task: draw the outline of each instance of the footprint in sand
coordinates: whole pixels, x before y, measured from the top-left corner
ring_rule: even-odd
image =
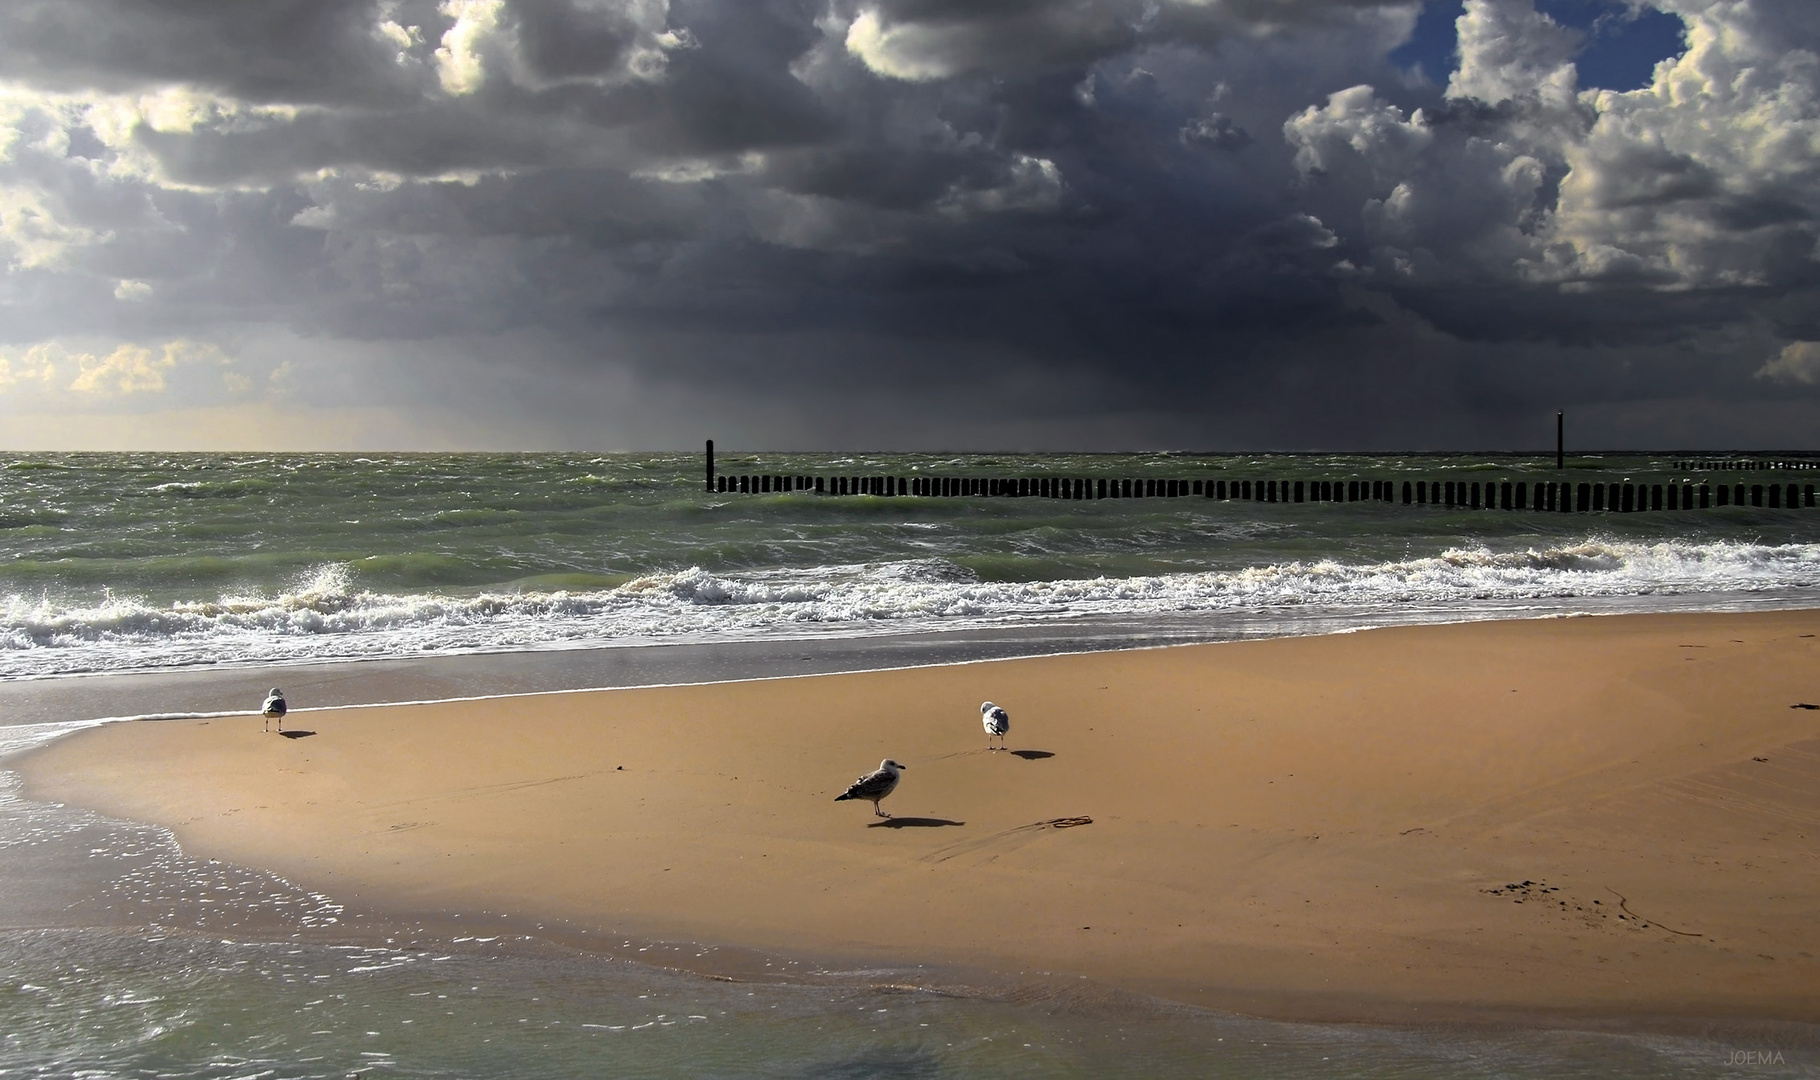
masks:
[[[982,863],[994,861],[1000,856],[1023,846],[1049,832],[1092,824],[1092,817],[1072,816],[1044,820],[1001,831],[979,839],[961,842],[942,848],[922,857],[922,861],[936,863],[945,862],[962,856],[985,853]]]

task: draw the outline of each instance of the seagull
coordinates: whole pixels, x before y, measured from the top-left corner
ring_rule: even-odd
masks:
[[[1002,708],[987,700],[981,705],[980,710],[984,729],[988,737],[988,749],[1002,749],[1010,725],[1008,713]],[[996,736],[1002,741],[1000,747],[995,748],[991,746],[991,739]]]
[[[270,691],[262,706],[262,714],[266,720],[265,730],[269,731],[272,719],[278,721],[278,731],[282,734],[282,721],[287,712],[287,705],[282,692],[279,688],[274,687]]]
[[[873,802],[876,816],[887,818],[892,816],[879,809],[879,802],[894,791],[900,779],[899,771],[908,767],[888,758],[882,761],[878,769],[857,779],[844,793],[835,797],[835,801],[863,799]]]

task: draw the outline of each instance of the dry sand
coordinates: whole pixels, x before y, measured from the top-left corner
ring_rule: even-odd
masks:
[[[1790,707],[1820,700],[1820,611],[1738,615],[1625,616],[1388,629],[1336,636],[1046,658],[852,675],[295,713],[287,726],[314,733],[293,740],[260,733],[260,718],[115,724],[60,741],[23,764],[31,794],[172,826],[190,852],[268,868],[343,900],[394,912],[501,910],[653,939],[737,945],[783,955],[1053,972],[1257,1015],[1373,1019],[1495,1013],[1820,1020],[1820,711]],[[866,803],[831,799],[886,755],[910,765],[881,826]],[[1012,753],[987,752],[976,709],[987,697],[1010,709]],[[1077,815],[1092,823],[1058,829],[1043,822]]]

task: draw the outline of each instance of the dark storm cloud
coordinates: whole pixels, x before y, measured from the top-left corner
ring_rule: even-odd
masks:
[[[208,4],[175,0],[63,0],[0,11],[0,125],[1,338],[17,347],[79,334],[207,339],[268,329],[315,342],[292,365],[332,365],[376,342],[441,342],[471,360],[495,340],[525,402],[558,417],[636,385],[667,409],[700,384],[722,391],[699,406],[707,423],[767,415],[771,442],[820,442],[865,431],[900,444],[980,429],[967,417],[996,417],[994,441],[1226,442],[1279,445],[1497,442],[1548,403],[1583,401],[1618,415],[1632,402],[1811,393],[1798,365],[1763,366],[1788,346],[1815,338],[1820,74],[1794,50],[1820,46],[1813,17],[1781,7],[1661,0],[1688,28],[1687,53],[1659,76],[1675,92],[1580,93],[1572,60],[1580,36],[1538,15],[1530,0],[1468,0],[1455,70],[1442,86],[1399,72],[1388,57],[1412,32],[1417,6],[1353,0],[834,0],[477,0]],[[385,377],[437,378],[427,344]],[[798,429],[810,416],[857,413],[871,422]],[[351,368],[321,385],[358,385]]]
[[[625,62],[627,51],[637,43],[640,27],[624,11],[611,7],[589,9],[574,5],[565,0],[520,0],[510,8],[508,25],[515,29],[526,64],[544,78],[603,76],[614,72]]]
[[[375,33],[372,0],[274,0],[270,2],[224,3],[207,0],[15,0],[0,8],[0,71],[36,86],[67,91],[133,89],[159,83],[182,83],[216,90],[252,101],[343,102],[368,98],[396,98],[405,88],[391,61],[391,51]]]

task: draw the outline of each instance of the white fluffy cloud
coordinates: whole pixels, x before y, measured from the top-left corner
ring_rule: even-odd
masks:
[[[90,402],[165,394],[171,377],[182,369],[218,370],[233,364],[233,360],[214,344],[176,339],[153,347],[127,341],[107,351],[82,349],[57,341],[36,343],[23,349],[0,349],[0,398],[64,399]],[[243,375],[229,371],[230,381],[221,385],[244,390],[249,385]]]
[[[1129,45],[1137,37],[1141,24],[1155,13],[1127,0],[1061,0],[983,5],[968,3],[908,3],[888,2],[862,7],[846,29],[845,47],[871,70],[883,76],[910,81],[932,81],[983,70],[995,71],[1042,70],[1090,61]]]
[[[1710,0],[1678,0],[1674,9],[1689,25],[1686,55],[1658,66],[1653,85],[1633,92],[1575,91],[1574,36],[1535,11],[1529,0],[1469,0],[1459,22],[1460,66],[1448,85],[1446,109],[1407,114],[1364,85],[1341,91],[1287,121],[1284,131],[1304,175],[1321,174],[1356,199],[1357,236],[1377,249],[1385,269],[1445,276],[1464,272],[1573,287],[1629,282],[1670,289],[1772,285],[1807,273],[1820,216],[1820,57],[1789,44],[1814,37],[1811,17],[1792,14],[1793,6]]]
[[[1630,273],[1676,288],[1772,285],[1787,272],[1778,262],[1794,251],[1810,258],[1820,210],[1820,60],[1815,13],[1808,5],[1714,0],[1675,0],[1673,8],[1688,25],[1688,51],[1676,61],[1658,66],[1653,86],[1630,93],[1595,92],[1582,95],[1581,102],[1596,118],[1589,129],[1561,145],[1569,172],[1562,182],[1548,257],[1535,269],[1549,279],[1571,280]]]
[[[1758,370],[1757,377],[1782,383],[1812,386],[1820,385],[1820,341],[1794,341],[1784,346],[1775,357]]]
[[[1448,82],[1447,97],[1459,99],[1469,98],[1492,104],[1531,99],[1551,108],[1570,106],[1574,99],[1578,74],[1571,60],[1580,38],[1536,10],[1532,0],[1469,0],[1457,23],[1459,66]]]
[[[0,256],[14,271],[53,268],[63,263],[71,251],[106,238],[106,232],[84,226],[52,193],[17,184],[0,185]]]
[[[483,52],[498,31],[503,0],[444,0],[440,11],[453,20],[435,53],[436,70],[442,88],[450,94],[472,93],[482,85],[486,76]]]

